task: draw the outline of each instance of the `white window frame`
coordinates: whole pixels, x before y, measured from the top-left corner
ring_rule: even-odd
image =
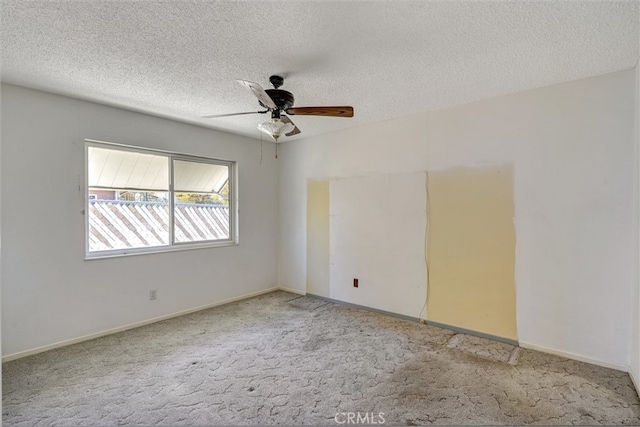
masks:
[[[190,155],[111,142],[89,139],[85,139],[84,156],[85,171],[84,176],[84,214],[85,231],[84,235],[85,245],[85,260],[98,259],[147,254],[217,247],[231,246],[239,244],[238,210],[237,163],[238,162]],[[89,170],[88,159],[89,147],[142,153],[162,156],[167,158],[169,181],[168,185],[169,231],[169,244],[165,245],[149,247],[117,249],[89,252],[89,245]],[[189,242],[174,242],[174,201],[173,180],[174,160],[179,160],[229,166],[229,239]]]

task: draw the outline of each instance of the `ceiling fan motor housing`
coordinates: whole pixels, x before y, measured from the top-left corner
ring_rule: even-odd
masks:
[[[286,110],[292,107],[294,103],[294,96],[289,92],[284,90],[278,89],[267,89],[265,91],[274,102],[280,111]],[[261,102],[260,103],[263,107],[268,108]]]

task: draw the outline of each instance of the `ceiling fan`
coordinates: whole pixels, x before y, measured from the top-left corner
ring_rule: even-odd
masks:
[[[301,132],[293,122],[284,113],[291,115],[307,115],[351,118],[354,113],[353,107],[347,106],[294,107],[294,98],[293,94],[285,90],[280,89],[284,82],[284,77],[277,75],[273,75],[268,79],[274,88],[265,90],[259,84],[244,80],[236,80],[241,84],[250,90],[258,100],[260,105],[267,109],[263,111],[257,111],[225,114],[204,116],[202,118],[216,118],[242,115],[271,113],[271,120],[259,124],[258,129],[272,137],[277,142],[282,135],[291,136],[298,134]]]

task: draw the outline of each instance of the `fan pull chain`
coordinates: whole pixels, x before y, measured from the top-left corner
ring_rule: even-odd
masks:
[[[261,134],[260,143],[260,160],[259,164],[262,165],[263,155],[263,139]]]
[[[278,159],[278,145],[280,144],[276,143],[275,152],[275,158]]]

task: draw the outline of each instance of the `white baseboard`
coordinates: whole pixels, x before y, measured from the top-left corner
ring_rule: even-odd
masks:
[[[292,293],[302,295],[306,295],[306,291],[303,291],[295,289],[284,287],[279,287],[276,289]]]
[[[572,353],[554,349],[521,341],[519,341],[520,347],[528,349],[534,350],[559,356],[603,367],[626,372],[629,372],[629,368],[630,367],[611,363],[588,357]]]
[[[93,339],[132,329],[154,323],[176,317],[207,309],[237,301],[261,295],[282,289],[291,292],[297,292],[297,291],[285,289],[277,287],[270,288],[209,304],[189,309],[154,318],[91,334],[50,344],[32,349],[19,352],[8,355],[2,357],[2,363],[28,356]]]
[[[639,385],[640,378],[631,365],[629,368],[629,374],[635,387],[636,391],[640,398],[640,383]]]

